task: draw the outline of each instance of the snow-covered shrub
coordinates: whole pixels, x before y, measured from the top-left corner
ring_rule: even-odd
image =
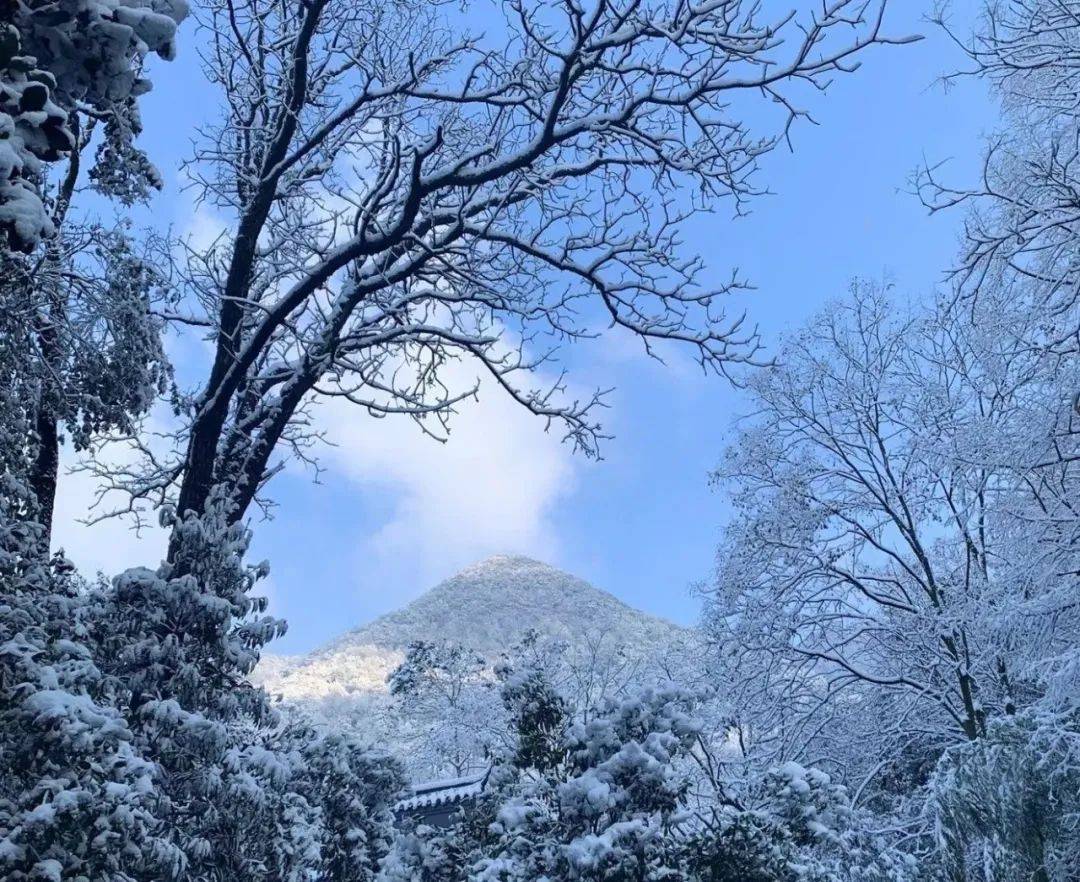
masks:
[[[536,669],[503,670],[503,693],[514,724],[513,744],[489,774],[489,788],[476,806],[460,813],[449,831],[421,827],[401,833],[381,872],[381,882],[421,882],[561,880],[699,880],[703,882],[800,882],[804,880],[904,880],[909,867],[880,842],[873,841],[874,855],[862,846],[872,838],[855,832],[855,815],[844,791],[820,772],[791,763],[742,788],[753,795],[753,809],[695,794],[688,761],[700,745],[701,727],[695,717],[695,696],[674,686],[650,688],[608,703],[586,722],[569,719],[566,705]]]
[[[732,781],[731,797],[714,805],[699,805],[700,824],[692,828],[683,847],[687,877],[702,882],[855,882],[910,882],[918,877],[915,861],[873,830],[879,825],[876,818],[854,807],[845,788],[833,782],[825,772],[790,761],[744,781]]]
[[[0,711],[0,876],[6,880],[173,878],[184,868],[184,857],[164,833],[157,812],[156,765],[141,752],[127,723],[114,706],[111,687],[78,637],[84,626],[82,604],[70,563],[57,558],[47,564],[18,550],[26,532],[0,514]]]
[[[284,718],[271,706],[265,692],[246,681],[262,646],[285,628],[281,622],[265,615],[265,601],[250,594],[266,565],[250,567],[242,561],[251,535],[241,524],[228,524],[224,506],[213,506],[203,518],[189,516],[175,525],[178,542],[172,561],[156,571],[131,568],[94,596],[92,642],[130,725],[134,743],[159,766],[158,809],[187,859],[186,880],[213,880],[228,876],[247,880],[316,879],[358,882],[371,877],[388,844],[392,805],[403,783],[396,763],[344,737],[320,733],[297,718]]]
[[[683,868],[687,878],[700,882],[786,882],[792,878],[788,849],[781,829],[761,813],[741,811],[719,811],[710,817],[707,826],[690,834],[683,844]]]
[[[565,761],[565,737],[572,715],[566,699],[551,685],[548,670],[534,663],[516,664],[507,658],[496,668],[496,675],[502,683],[501,694],[503,702],[510,716],[515,766],[546,772]],[[530,633],[517,652],[535,647],[536,637]]]
[[[0,877],[7,882],[73,879],[95,882],[122,879],[172,879],[184,868],[184,855],[171,840],[158,814],[158,769],[137,740],[119,708],[113,682],[99,667],[88,636],[90,626],[84,592],[71,564],[59,556],[48,558],[45,530],[36,521],[35,496],[25,482],[27,421],[19,372],[10,369],[20,363],[19,338],[0,333],[0,357],[8,381],[0,387]]]
[[[421,826],[415,830],[403,830],[395,836],[392,848],[379,871],[378,882],[460,882],[466,878],[465,874],[473,853],[480,830],[471,830],[473,836],[468,835],[464,820],[450,831],[444,833],[428,826]]]
[[[1075,714],[1035,710],[991,722],[986,738],[950,749],[942,758],[932,779],[930,808],[938,831],[939,851],[951,879],[990,882],[1023,879],[1058,882],[1076,879],[1080,869],[1080,718]]]
[[[548,689],[537,688],[539,678],[518,676],[506,679],[507,704],[519,710],[514,716],[531,748],[524,750],[513,748],[490,772],[488,793],[446,833],[422,827],[399,837],[380,877],[385,882],[411,880],[442,882],[459,879],[494,880],[659,879],[676,877],[672,833],[689,782],[675,770],[675,762],[687,749],[698,731],[689,712],[691,696],[675,688],[652,689],[611,704],[587,723],[568,724],[559,714],[534,713],[541,705],[536,696],[551,697]],[[542,719],[543,738],[527,729]]]
[[[396,762],[347,738],[319,732],[296,719],[281,719],[262,692],[243,680],[261,644],[278,624],[249,614],[262,606],[245,595],[254,576],[239,560],[247,536],[192,520],[181,527],[191,546],[176,559],[191,571],[132,569],[93,591],[81,585],[70,562],[42,554],[43,529],[32,520],[33,500],[7,468],[0,480],[0,878],[14,882],[52,880],[219,880],[223,873],[248,880],[314,880],[358,882],[371,878],[389,845],[392,806],[403,784]]]
[[[695,767],[715,756],[717,745],[708,745],[700,720],[701,696],[670,684],[648,687],[610,701],[576,720],[566,700],[549,682],[542,667],[506,662],[498,672],[511,726],[505,747],[489,773],[487,789],[474,805],[458,813],[449,830],[421,827],[402,831],[381,871],[380,882],[505,882],[609,880],[693,880],[697,882],[910,882],[915,865],[872,831],[874,820],[852,806],[846,790],[821,771],[790,762],[748,780],[709,783]]]
[[[308,798],[320,807],[323,819],[322,849],[319,865],[325,882],[362,882],[373,879],[382,860],[391,847],[394,820],[391,809],[405,785],[400,766],[383,752],[365,747],[350,738],[334,734],[316,735],[306,736],[304,746],[305,766],[302,778]]]
[[[833,783],[828,775],[817,769],[808,769],[797,763],[789,761],[770,770],[759,787],[762,807],[770,817],[783,826],[787,834],[795,844],[803,845],[835,839],[851,820],[852,810],[844,788]]]

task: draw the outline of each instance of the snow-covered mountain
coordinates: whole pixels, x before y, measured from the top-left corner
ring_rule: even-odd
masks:
[[[468,567],[399,610],[350,631],[307,656],[265,656],[254,678],[286,701],[303,704],[332,718],[360,713],[372,697],[386,693],[386,676],[400,663],[409,644],[418,640],[455,642],[470,647],[494,662],[528,630],[567,642],[573,652],[582,655],[597,649],[625,651],[649,666],[666,664],[666,658],[683,657],[692,631],[633,608],[575,576],[524,556],[497,556]]]

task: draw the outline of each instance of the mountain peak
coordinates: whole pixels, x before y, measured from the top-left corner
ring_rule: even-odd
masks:
[[[667,632],[681,628],[631,608],[607,592],[553,566],[522,555],[499,554],[468,566],[403,607],[349,632],[315,653],[321,657],[364,645],[386,650],[402,650],[416,640],[442,640],[460,643],[485,654],[496,654],[505,650],[528,630],[575,641],[610,630],[615,623],[636,623],[636,630]]]
[[[544,562],[519,554],[497,554],[466,566],[431,589],[428,593],[439,591],[442,587],[465,581],[478,590],[508,580],[538,580],[543,583],[566,581],[576,581],[587,584],[570,574]]]
[[[625,647],[644,657],[660,657],[683,643],[691,632],[665,620],[641,612],[579,578],[550,565],[521,555],[501,554],[468,566],[401,608],[350,631],[306,657],[289,658],[265,656],[256,677],[272,691],[291,700],[312,701],[383,692],[387,675],[401,660],[409,644],[420,640],[462,644],[480,653],[492,662],[511,649],[528,630],[566,642],[574,652],[587,654],[603,643],[612,647]]]
[[[450,578],[452,579],[469,575],[478,572],[485,572],[492,571],[507,572],[521,570],[543,570],[560,572],[553,566],[524,555],[507,553],[505,554],[496,554],[467,566]]]

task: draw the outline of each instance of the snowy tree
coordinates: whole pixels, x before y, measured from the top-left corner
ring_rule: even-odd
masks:
[[[6,329],[20,345],[22,396],[20,400],[30,427],[25,453],[30,465],[26,480],[36,499],[36,520],[44,529],[43,549],[48,550],[61,447],[65,439],[75,451],[85,451],[106,432],[131,432],[167,387],[171,372],[161,344],[162,322],[153,314],[169,297],[166,277],[155,267],[151,245],[138,243],[125,228],[68,220],[64,224],[55,213],[57,232],[31,259],[11,258],[4,263],[10,272],[0,282],[0,301],[5,311]]]
[[[491,770],[491,790],[474,816],[466,816],[448,836],[423,828],[401,838],[380,874],[382,880],[473,879],[494,880],[647,879],[676,878],[668,835],[687,785],[672,766],[673,760],[694,739],[695,729],[687,712],[689,697],[675,689],[652,691],[610,706],[587,725],[543,726],[549,751],[518,750],[508,762]],[[516,679],[507,693],[508,701],[520,704],[526,743],[537,744],[527,729],[538,721],[536,696],[550,692],[535,689],[536,678]],[[539,760],[540,766],[523,765]]]
[[[670,658],[646,659],[632,647],[618,644],[610,635],[587,635],[579,646],[529,630],[496,660],[489,660],[460,644],[419,641],[409,647],[401,664],[389,674],[390,714],[381,713],[377,701],[351,702],[358,717],[351,725],[377,733],[377,739],[393,746],[415,779],[458,777],[490,767],[493,757],[505,751],[522,750],[533,759],[525,764],[538,764],[548,738],[563,720],[587,722],[612,699],[637,693],[645,685],[677,680],[672,673],[684,674],[690,659],[676,666]],[[671,646],[673,656],[686,648]],[[690,682],[689,676],[676,682]]]
[[[145,878],[172,879],[186,866],[183,852],[171,841],[158,813],[158,770],[152,755],[138,749],[126,719],[117,711],[112,686],[86,648],[84,606],[72,564],[59,558],[45,564],[25,547],[35,541],[26,528],[5,515],[0,516],[0,577],[4,586],[0,594],[0,844],[0,874],[14,882],[32,880]]]
[[[229,523],[218,507],[201,519],[190,517],[176,527],[182,538],[178,559],[158,570],[128,569],[88,599],[91,639],[132,733],[133,743],[153,758],[160,771],[156,808],[187,861],[186,878],[213,880],[224,874],[251,879],[318,878],[355,881],[370,878],[388,842],[391,806],[402,786],[401,773],[393,760],[348,738],[319,732],[299,718],[280,719],[263,691],[246,681],[262,645],[283,630],[283,623],[265,615],[266,601],[250,594],[265,566],[249,567],[242,561],[251,535],[242,525]]]
[[[694,784],[695,755],[706,749],[695,695],[671,685],[648,688],[605,702],[585,721],[573,721],[566,702],[538,668],[522,665],[503,674],[503,695],[510,712],[515,743],[498,760],[489,774],[489,787],[476,806],[459,814],[450,830],[407,829],[397,839],[379,877],[385,882],[473,880],[699,880],[705,882],[774,882],[864,880],[899,882],[913,878],[911,861],[869,830],[866,820],[852,808],[846,792],[822,772],[790,763],[735,788],[716,789],[706,797]]]
[[[73,206],[75,193],[89,181],[103,194],[127,205],[161,184],[157,172],[132,141],[140,128],[136,99],[151,87],[142,70],[148,53],[173,57],[177,25],[186,15],[186,5],[165,0],[83,0],[68,4],[14,3],[0,41],[0,225],[10,247],[0,250],[0,295],[21,326],[11,330],[25,340],[24,369],[36,375],[36,388],[28,387],[24,405],[33,415],[28,445],[35,464],[28,480],[37,497],[37,517],[49,538],[59,449],[65,431],[75,447],[84,450],[94,435],[112,431],[130,432],[135,420],[161,392],[166,369],[158,340],[161,324],[150,317],[151,302],[160,298],[164,280],[122,223],[111,228],[86,221]],[[97,155],[87,171],[86,155],[96,147]]]
[[[304,798],[319,809],[322,827],[320,838],[321,851],[316,867],[320,878],[335,882],[362,882],[373,879],[391,847],[394,821],[392,808],[404,785],[400,767],[381,750],[374,750],[340,734],[299,731],[293,725],[288,728],[288,737],[299,742],[304,762],[299,777]]]
[[[1035,566],[1030,572],[1058,575],[1076,572],[1069,556],[1076,539],[1075,493],[1070,468],[1080,394],[1075,373],[1078,328],[1076,259],[1078,236],[1076,156],[1080,127],[1076,98],[1080,36],[1080,6],[1070,0],[1014,0],[987,4],[980,27],[969,41],[958,38],[973,65],[964,74],[977,75],[989,83],[1002,104],[1002,126],[988,147],[981,184],[972,188],[948,186],[937,169],[927,169],[919,181],[924,200],[936,211],[960,205],[968,207],[962,256],[954,273],[957,316],[969,310],[988,315],[995,309],[1010,317],[1010,336],[1039,354],[1046,368],[1063,374],[1065,382],[1039,399],[1029,395],[1029,417],[1017,428],[1018,447],[1023,433],[1037,438],[1028,461],[1035,506],[1020,517],[1016,531],[1020,546],[1038,536],[1037,564],[1055,557],[1055,567]],[[1061,633],[1054,622],[1063,615],[1071,625],[1069,594],[1075,589],[1069,580],[1053,579],[1059,591],[1038,609],[1026,603],[1014,626],[1050,640]],[[1048,690],[1070,693],[1057,698],[1070,701],[1076,693],[1074,645],[1067,639],[1055,641],[1058,651],[1047,659],[1042,670],[1059,674],[1055,683],[1041,683]],[[1020,565],[1013,576],[1026,582],[1027,571]],[[1063,404],[1071,397],[1072,413]]]
[[[958,290],[969,299],[990,288],[1019,289],[1038,306],[1046,324],[1035,343],[1055,352],[1076,350],[1077,243],[1080,239],[1080,222],[1075,195],[1080,184],[1077,165],[1080,124],[1077,84],[1080,73],[1080,5],[1074,0],[995,0],[986,3],[980,27],[970,39],[953,32],[946,16],[940,19],[969,57],[970,67],[954,76],[977,76],[989,84],[1001,102],[1003,124],[990,140],[984,161],[982,180],[975,186],[951,183],[942,167],[927,167],[917,180],[924,201],[934,212],[967,206],[964,243],[954,274]]]
[[[147,52],[172,57],[174,33],[186,7],[168,1],[16,4],[1,36],[0,221],[12,249],[0,252],[3,389],[0,416],[0,727],[0,872],[12,880],[220,879],[223,873],[249,879],[322,879],[355,882],[372,876],[389,843],[390,809],[403,783],[396,762],[346,738],[319,733],[297,719],[283,724],[263,693],[245,682],[261,646],[283,626],[261,614],[266,602],[248,595],[262,569],[245,567],[246,530],[223,522],[221,505],[176,525],[178,567],[130,570],[93,588],[82,584],[70,562],[47,556],[61,432],[80,450],[106,432],[132,433],[169,378],[153,307],[168,296],[166,279],[149,253],[155,242],[137,243],[126,228],[88,224],[71,210],[74,194],[85,182],[84,154],[98,147],[88,180],[101,192],[128,204],[159,184],[157,173],[131,141],[140,129],[136,100],[150,86],[140,73]]]
[[[397,698],[398,733],[402,738],[398,745],[415,773],[429,778],[458,777],[483,768],[490,761],[491,745],[502,725],[501,707],[489,667],[482,656],[460,645],[419,641],[409,647],[403,661],[388,677],[390,693]]]
[[[942,489],[928,459],[925,430],[936,409],[923,410],[927,386],[917,353],[905,342],[920,332],[911,322],[891,319],[886,299],[872,293],[828,311],[781,350],[781,366],[750,379],[759,417],[745,428],[728,453],[717,480],[730,481],[738,515],[725,537],[710,616],[726,651],[785,688],[782,705],[813,714],[835,696],[867,683],[899,698],[898,719],[904,719],[904,698],[930,704],[965,737],[976,737],[982,724],[975,680],[992,678],[982,658],[971,664],[969,635],[949,625],[955,614],[942,605],[951,601],[956,576],[967,577],[970,590],[981,591],[978,568],[965,567],[928,527],[949,505],[949,485]],[[967,499],[957,504],[957,539],[969,536]],[[983,558],[980,545],[960,545],[971,562]],[[757,679],[748,667],[741,674],[751,684]],[[965,586],[956,585],[958,603],[964,602]]]
[[[492,43],[462,33],[443,5],[215,0],[200,11],[210,42],[204,54],[206,75],[222,89],[222,119],[198,148],[190,171],[229,227],[213,249],[190,254],[186,269],[191,324],[205,327],[215,352],[204,387],[184,403],[185,420],[172,460],[152,459],[142,474],[112,476],[114,486],[142,500],[174,502],[179,512],[202,512],[215,486],[228,486],[234,501],[229,517],[240,521],[275,471],[278,452],[310,457],[310,404],[319,395],[343,396],[376,415],[408,413],[438,436],[455,405],[474,394],[475,386],[451,388],[444,366],[461,358],[547,423],[562,424],[573,443],[591,453],[602,433],[592,417],[594,397],[574,400],[561,377],[548,387],[529,387],[533,371],[556,357],[557,345],[614,324],[650,348],[667,343],[687,345],[710,370],[755,359],[756,335],[722,310],[725,291],[699,288],[700,262],[679,256],[678,229],[693,206],[675,195],[691,186],[708,206],[724,196],[741,203],[757,191],[749,179],[760,157],[781,142],[794,118],[801,86],[820,87],[873,44],[895,42],[883,32],[884,3],[844,0],[802,21],[786,16],[768,22],[754,3],[721,0],[694,7],[679,3],[510,4],[502,32]],[[780,112],[774,128],[756,134],[735,114],[736,96],[763,96]]]
[[[265,603],[248,595],[259,572],[241,564],[248,534],[238,525],[192,519],[181,526],[184,553],[192,556],[182,578],[170,571],[130,570],[93,590],[81,585],[69,561],[45,557],[46,535],[36,516],[36,495],[21,476],[31,470],[25,448],[30,426],[16,371],[4,391],[2,502],[0,534],[0,869],[12,880],[218,879],[224,870],[252,879],[319,878],[352,882],[371,877],[388,844],[392,804],[403,782],[395,762],[346,738],[321,734],[295,719],[283,724],[262,692],[244,681],[261,645],[280,629],[278,622],[259,615]],[[0,345],[20,352],[21,338],[11,334]]]
[[[540,645],[538,636],[532,631],[509,658],[503,660],[496,672],[501,684],[501,696],[509,717],[510,736],[507,747],[517,767],[545,772],[562,764],[565,759],[563,744],[568,726],[576,719],[573,707],[554,683],[550,656],[542,651],[536,652]],[[578,713],[576,718],[583,723],[588,717]]]
[[[993,721],[986,738],[948,750],[934,774],[930,806],[936,825],[942,859],[950,879],[984,882],[1022,878],[1046,882],[1064,882],[1080,873],[1080,752],[1080,727],[1075,712],[1062,714],[1041,709]]]
[[[23,880],[175,878],[184,867],[184,856],[161,825],[157,810],[158,771],[153,758],[137,746],[127,720],[118,709],[115,689],[92,651],[91,624],[81,584],[72,564],[61,557],[48,558],[46,532],[37,519],[37,498],[28,481],[27,439],[34,430],[24,403],[35,382],[19,370],[26,364],[22,334],[8,332],[19,317],[4,309],[5,332],[0,334],[0,362],[5,368],[5,382],[0,391],[0,875],[15,882]]]
[[[6,880],[59,879],[175,878],[185,867],[185,854],[175,846],[158,812],[159,771],[152,754],[140,749],[119,705],[117,691],[95,654],[84,588],[70,561],[48,555],[52,496],[41,495],[40,405],[44,379],[62,360],[42,358],[44,330],[23,259],[0,252],[4,273],[0,286],[0,364],[5,378],[0,396],[0,871]],[[63,348],[73,388],[64,391],[76,429],[88,433],[126,409],[142,387],[109,389],[111,381],[133,366],[122,361],[136,353],[110,345],[74,347],[56,337],[56,352]],[[103,296],[99,314],[84,301],[86,319],[65,327],[86,332],[88,342],[119,341],[130,301]],[[24,56],[12,56],[6,66],[27,75],[20,83],[53,86],[53,80]],[[36,192],[16,175],[4,184],[15,189],[22,208],[35,207]],[[98,254],[104,266],[123,267],[128,253],[106,253],[110,240],[103,239]],[[94,292],[122,289],[129,281],[122,270]],[[18,125],[48,117],[25,106]],[[4,52],[18,48],[11,29],[5,28]]]
[[[928,302],[906,309],[876,286],[861,284],[784,343],[776,365],[750,376],[751,415],[740,424],[716,480],[734,493],[735,513],[722,542],[707,611],[720,677],[729,683],[730,738],[751,788],[737,797],[749,803],[756,785],[794,761],[819,764],[853,789],[852,811],[887,814],[880,827],[905,831],[904,842],[926,876],[962,880],[1025,878],[1061,881],[1075,875],[1073,781],[1080,620],[1077,616],[1076,397],[1079,388],[1075,262],[1076,51],[1080,8],[1067,0],[1007,0],[987,4],[981,31],[963,47],[1002,99],[1004,127],[988,151],[981,188],[949,189],[933,167],[919,177],[922,196],[933,209],[969,206],[961,259],[947,286]],[[779,814],[773,809],[764,828],[736,826],[743,837],[768,839]],[[855,849],[877,849],[865,830],[846,838]],[[904,862],[891,860],[873,872],[906,873]]]
[[[890,815],[911,833],[913,850],[927,858],[936,849],[925,821],[927,789],[943,750],[987,737],[994,721],[1036,708],[1052,694],[1067,703],[1080,627],[1074,604],[1076,586],[1075,445],[1071,399],[1078,378],[1076,357],[1030,345],[1044,322],[1041,311],[1011,288],[984,290],[977,301],[959,301],[950,295],[906,313],[879,290],[859,284],[849,299],[835,305],[786,343],[779,365],[750,378],[756,414],[744,423],[718,474],[734,492],[736,515],[723,540],[708,616],[736,712],[732,731],[750,768],[792,759],[823,765],[856,793],[861,807]]]
[[[853,808],[846,789],[834,783],[826,773],[790,761],[740,782],[738,799],[697,809],[699,824],[692,829],[682,847],[689,878],[703,882],[783,882],[801,880],[824,882],[903,882],[920,878],[915,861],[874,829],[879,820]]]

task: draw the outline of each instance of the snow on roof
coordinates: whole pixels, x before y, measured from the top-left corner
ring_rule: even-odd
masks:
[[[412,795],[398,802],[394,809],[399,813],[454,804],[481,794],[487,782],[489,769],[481,773],[459,778],[424,783],[412,786]]]

